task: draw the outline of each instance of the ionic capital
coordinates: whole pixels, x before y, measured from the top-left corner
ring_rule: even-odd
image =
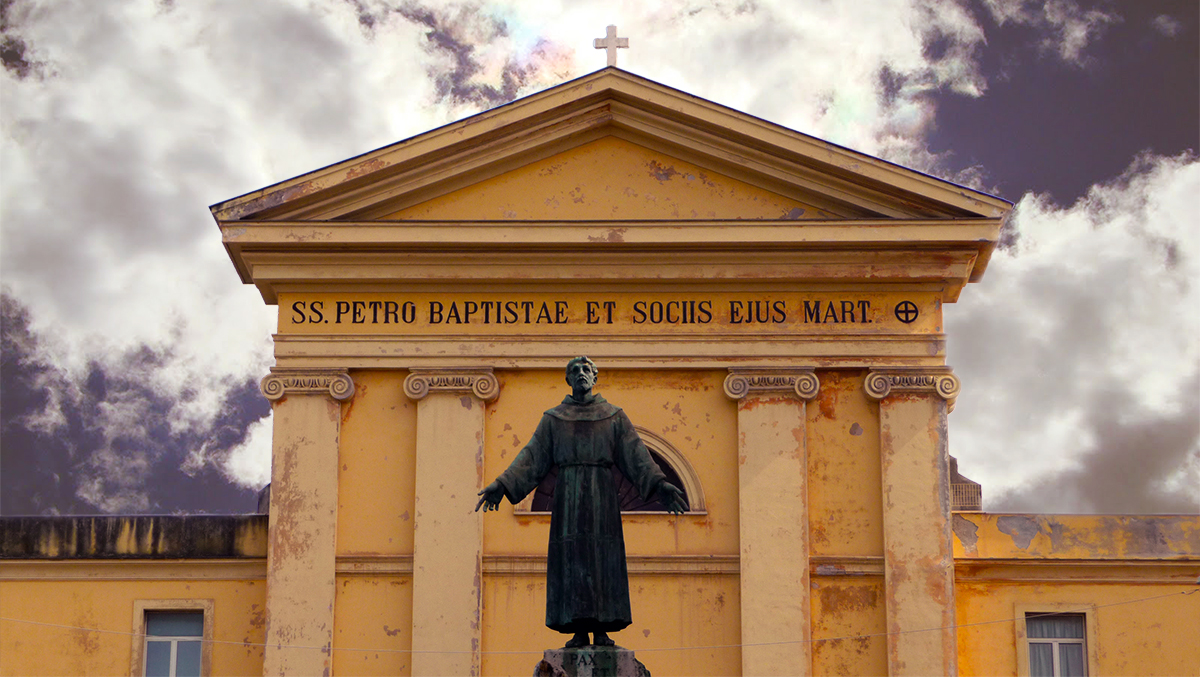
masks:
[[[819,390],[819,381],[812,368],[790,368],[786,367],[772,368],[731,367],[724,383],[724,393],[732,399],[739,400],[751,394],[793,394],[803,400],[809,400],[816,396]]]
[[[403,386],[405,394],[413,400],[420,400],[431,392],[472,394],[485,402],[495,400],[499,394],[499,383],[490,367],[486,368],[473,367],[457,368],[448,367],[427,369],[417,368],[412,369]]]
[[[893,368],[872,369],[864,382],[864,390],[869,397],[880,400],[893,393],[902,392],[909,392],[935,394],[948,401],[952,405],[960,390],[960,380],[946,367],[897,367]]]
[[[270,374],[263,378],[260,383],[260,391],[268,400],[275,401],[287,395],[308,394],[325,394],[339,401],[347,400],[353,396],[355,391],[354,383],[345,369],[311,369],[273,368]]]

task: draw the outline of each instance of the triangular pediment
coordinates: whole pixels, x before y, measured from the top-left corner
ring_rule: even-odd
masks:
[[[832,214],[806,202],[716,172],[616,136],[606,136],[431,199],[418,202],[382,216],[387,220],[465,221],[496,220],[543,221],[630,220],[690,220],[834,218]]]
[[[447,126],[213,206],[217,221],[360,221],[456,218],[479,220],[574,219],[768,219],[795,218],[998,218],[1012,208],[1006,201],[932,177],[764,121],[611,67]],[[484,196],[509,205],[472,212],[467,205]],[[711,209],[697,209],[692,199],[710,200],[720,195]]]

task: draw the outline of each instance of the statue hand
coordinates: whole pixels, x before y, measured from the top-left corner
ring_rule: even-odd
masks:
[[[475,511],[479,511],[480,507],[484,507],[484,512],[491,510],[498,510],[498,507],[505,494],[505,489],[498,481],[494,481],[477,494],[481,497],[477,504]]]
[[[658,493],[658,499],[667,509],[671,514],[683,514],[690,507],[684,497],[682,490],[669,482],[664,482],[659,486]]]

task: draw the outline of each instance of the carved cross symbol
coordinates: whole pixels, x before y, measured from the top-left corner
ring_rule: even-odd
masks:
[[[628,38],[617,38],[617,29],[615,25],[608,25],[606,31],[606,38],[594,38],[594,49],[605,49],[607,52],[607,66],[616,66],[617,62],[617,48],[629,48]]]
[[[910,301],[905,300],[898,304],[895,308],[894,312],[897,319],[906,324],[911,323],[917,319],[919,311],[916,305]]]

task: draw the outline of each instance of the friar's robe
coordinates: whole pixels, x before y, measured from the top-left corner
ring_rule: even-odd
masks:
[[[653,495],[665,479],[624,412],[595,394],[583,405],[569,396],[560,405],[545,412],[529,443],[521,450],[508,469],[498,479],[511,503],[519,503],[557,465],[558,473],[552,508],[547,564],[547,597],[546,626],[560,632],[617,631],[632,623],[625,553],[618,495],[611,468],[615,464],[645,499]]]

